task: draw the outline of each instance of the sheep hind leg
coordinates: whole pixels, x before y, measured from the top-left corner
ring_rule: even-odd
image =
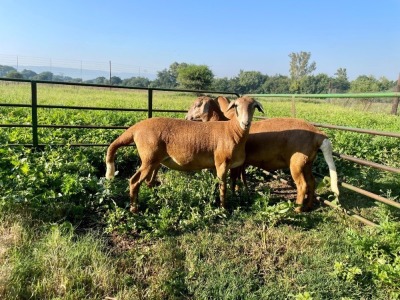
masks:
[[[243,165],[241,168],[241,179],[243,183],[245,192],[249,192],[249,189],[246,176],[246,167]]]
[[[159,165],[149,164],[143,164],[142,162],[142,164],[138,170],[130,179],[130,211],[133,213],[137,213],[139,209],[138,200],[138,195],[140,187],[140,186],[145,180],[150,181],[155,171],[159,169]]]
[[[307,188],[307,198],[305,204],[304,202],[304,207],[305,211],[309,211],[313,209],[315,204],[315,179],[312,173],[312,164],[308,164],[303,168],[303,173],[305,177]]]
[[[242,173],[241,167],[237,167],[230,170],[230,186],[232,193],[238,192],[240,188],[238,184],[237,183],[238,178],[241,176],[241,171]]]
[[[151,179],[146,179],[146,185],[151,188],[156,187],[154,186],[158,186],[162,183],[156,179],[157,175],[157,174],[159,170],[161,167],[161,165],[158,166],[158,167],[154,169],[150,178]]]
[[[307,189],[307,184],[303,174],[302,167],[295,164],[290,166],[290,171],[297,188],[297,197],[296,202],[295,202],[297,206],[295,209],[296,212],[301,212],[305,211],[304,202],[305,197]]]

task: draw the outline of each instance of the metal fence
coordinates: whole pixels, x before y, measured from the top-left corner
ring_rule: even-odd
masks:
[[[0,103],[0,107],[24,107],[31,108],[31,115],[32,119],[31,124],[0,124],[0,127],[27,127],[32,129],[32,144],[14,144],[35,147],[45,145],[39,143],[38,132],[38,128],[75,128],[98,129],[125,129],[128,127],[122,126],[103,126],[81,125],[68,125],[58,124],[54,125],[42,124],[38,123],[38,108],[56,109],[63,108],[67,109],[88,110],[126,111],[139,112],[147,112],[148,119],[152,117],[153,112],[186,112],[186,110],[163,110],[153,108],[153,91],[184,92],[207,94],[220,94],[233,95],[239,97],[238,93],[221,92],[215,91],[179,89],[147,88],[101,85],[59,82],[37,81],[0,78],[0,81],[5,81],[31,83],[31,104],[20,104]],[[69,86],[91,87],[136,90],[147,90],[147,109],[142,109],[117,108],[74,106],[46,105],[38,105],[38,84],[70,85]],[[294,95],[290,94],[254,94],[248,95],[254,97],[287,98],[292,99],[292,115],[295,116],[295,98],[318,98],[322,99],[331,98],[369,98],[400,97],[400,93],[396,92],[390,93],[346,94],[298,94]],[[400,174],[400,169],[357,158],[347,155],[334,152],[336,157],[362,165],[389,172]],[[326,124],[312,123],[316,126],[319,127],[356,132],[360,133],[400,138],[400,133],[386,132],[377,131],[359,128],[355,128]],[[339,182],[342,187],[394,207],[400,208],[400,203],[354,186],[344,182]],[[346,212],[352,217],[368,225],[376,225],[376,224],[362,217],[350,212]],[[68,144],[68,146],[108,146],[108,144]],[[321,201],[330,206],[336,207],[335,203],[316,197]],[[264,172],[278,179],[277,175],[268,172]],[[65,146],[65,144],[59,144],[55,146]],[[285,179],[279,179],[284,182],[288,183]],[[5,146],[14,146],[12,143]]]
[[[32,129],[32,144],[8,144],[8,146],[22,145],[36,147],[45,145],[39,143],[38,128],[52,128],[103,129],[124,129],[129,128],[124,126],[103,126],[81,125],[69,125],[57,124],[51,125],[38,123],[38,108],[55,109],[93,110],[114,111],[118,111],[147,112],[147,117],[151,118],[154,112],[187,112],[184,110],[175,110],[157,109],[153,108],[153,92],[156,91],[181,92],[185,92],[207,94],[222,94],[239,96],[239,94],[232,92],[223,92],[203,90],[177,89],[157,88],[131,87],[124,86],[104,85],[78,83],[56,82],[0,78],[0,81],[7,81],[23,83],[30,83],[31,87],[31,104],[10,104],[0,103],[0,106],[17,107],[22,107],[31,108],[31,124],[0,124],[0,127],[26,127]],[[143,90],[147,91],[147,109],[118,108],[100,107],[75,106],[57,105],[42,105],[38,104],[38,85],[41,84],[64,85],[71,86],[120,89],[131,90]],[[68,144],[70,146],[107,146],[104,144]],[[65,146],[66,144],[53,144],[53,146]]]

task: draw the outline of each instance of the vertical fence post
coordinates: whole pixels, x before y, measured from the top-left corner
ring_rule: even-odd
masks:
[[[153,102],[152,104],[153,100],[153,89],[149,88],[151,89],[148,89],[148,118],[152,118],[152,110]]]
[[[31,91],[32,117],[31,115],[32,121],[32,141],[33,147],[37,148],[38,146],[38,125],[37,106],[37,83],[33,81],[31,83]]]
[[[391,114],[393,115],[397,115],[398,111],[399,101],[400,103],[400,98],[398,97],[397,97],[393,99],[392,103]],[[400,92],[400,73],[398,78],[396,87],[395,88],[395,92]]]

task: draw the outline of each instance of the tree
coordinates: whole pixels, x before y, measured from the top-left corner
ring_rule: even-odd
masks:
[[[16,72],[17,70],[14,68],[13,67],[4,65],[0,65],[0,77],[5,77],[9,72],[14,71]]]
[[[262,74],[261,72],[255,71],[246,71],[240,70],[238,77],[239,87],[239,93],[244,94],[253,92],[254,93],[260,92],[260,88],[267,78],[267,76]]]
[[[52,81],[53,79],[53,73],[51,72],[42,72],[33,77],[34,80],[48,81]]]
[[[212,86],[212,90],[224,92],[236,92],[231,86],[231,80],[226,77],[222,78],[217,78],[213,80]]]
[[[105,85],[108,84],[108,80],[105,77],[101,76],[102,77],[98,77],[94,79],[94,84],[98,84],[102,85],[101,84]]]
[[[173,77],[177,78],[178,76],[178,70],[179,68],[183,68],[189,66],[189,64],[185,63],[181,63],[175,62],[171,64],[169,68],[169,71]]]
[[[396,87],[396,83],[395,81],[391,81],[387,79],[387,78],[383,76],[384,77],[380,77],[378,81],[379,89],[381,91],[390,91],[395,85]]]
[[[61,82],[66,82],[68,79],[68,77],[64,77],[63,75],[54,75],[52,79],[52,81]]]
[[[336,77],[332,79],[332,83],[331,88],[336,92],[344,92],[348,91],[350,87],[350,83],[347,76],[347,72],[346,68],[339,68],[336,73],[335,72]]]
[[[239,93],[240,92],[240,88],[239,79],[238,77],[233,77],[228,80],[229,82],[229,87],[230,87],[229,91],[235,92]]]
[[[309,61],[311,57],[311,52],[307,52],[301,51],[300,53],[296,53],[292,52],[289,56],[291,58],[290,67],[290,74],[292,79],[300,79],[306,76],[311,74],[316,68],[316,63],[314,62],[310,63]]]
[[[178,73],[177,80],[181,87],[188,89],[202,90],[207,89],[210,87],[213,81],[214,75],[207,65],[201,65],[190,64],[185,66],[179,66],[177,69]]]
[[[338,76],[336,77],[340,79],[348,80],[347,73],[347,69],[345,68],[339,68],[334,75]]]
[[[350,87],[351,92],[361,93],[372,92],[376,92],[380,91],[380,87],[378,81],[374,76],[370,75],[371,76],[361,75],[351,82]]]
[[[23,75],[24,79],[31,79],[37,75],[37,73],[31,70],[24,69],[21,73]]]
[[[142,77],[131,77],[131,78],[123,80],[122,85],[126,86],[137,87],[142,87],[146,88],[149,87],[150,83],[150,81],[148,78]]]
[[[23,79],[23,75],[20,73],[16,71],[12,70],[13,71],[8,72],[5,77],[7,78],[18,79]]]
[[[166,88],[176,88],[178,85],[177,79],[178,75],[178,69],[181,68],[186,67],[189,65],[186,63],[181,63],[175,62],[170,65],[169,69],[165,69],[159,72],[158,71],[157,77],[150,85],[151,87]]]
[[[274,75],[276,76],[272,76],[268,77],[260,88],[262,93],[277,94],[282,94],[289,93],[290,91],[290,80],[287,76],[279,75]]]
[[[324,74],[319,74],[315,76],[314,75],[308,76],[303,77],[300,82],[300,93],[309,94],[316,94],[327,93],[329,88],[330,79],[328,75]]]
[[[120,85],[122,82],[121,78],[117,76],[112,76],[111,79],[111,85]]]
[[[301,80],[315,71],[316,67],[316,62],[311,62],[310,64],[311,52],[306,52],[302,51],[298,53],[293,52],[289,54],[290,60],[291,58],[290,65],[291,87],[291,92],[299,92]]]
[[[157,73],[157,78],[153,81],[150,83],[151,87],[162,88],[175,88],[177,85],[176,77],[177,75],[171,69],[165,69]]]

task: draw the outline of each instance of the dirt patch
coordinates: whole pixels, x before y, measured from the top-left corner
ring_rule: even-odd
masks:
[[[297,191],[295,188],[288,184],[278,181],[280,180],[271,179],[265,183],[268,187],[270,190],[271,195],[271,199],[275,200],[285,200],[296,201]]]
[[[108,243],[113,253],[113,254],[117,254],[117,255],[125,252],[133,248],[137,243],[137,242],[134,237],[122,236],[117,233],[111,233],[108,237]]]
[[[297,196],[297,191],[295,185],[290,176],[284,174],[280,174],[278,178],[275,173],[266,172],[259,170],[258,173],[258,178],[248,178],[249,188],[250,191],[265,190],[269,190],[270,198],[272,202],[287,201],[295,201]],[[283,180],[279,180],[279,178]]]

